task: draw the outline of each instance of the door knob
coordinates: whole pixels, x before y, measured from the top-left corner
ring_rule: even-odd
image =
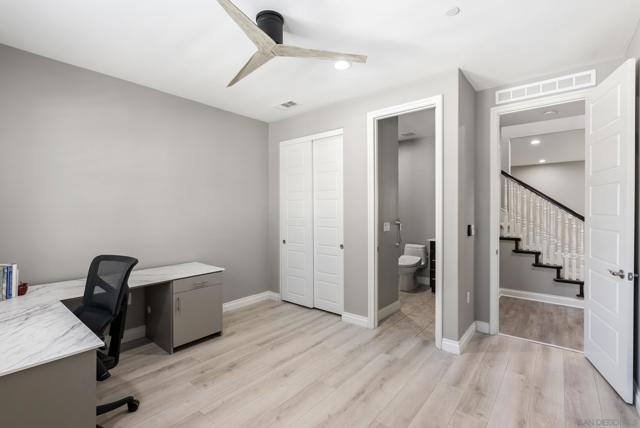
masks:
[[[619,271],[615,271],[611,269],[608,269],[609,273],[614,276],[616,276],[622,279],[626,278],[625,277],[625,273],[621,268]]]
[[[341,248],[339,249],[344,249],[344,245],[342,244],[341,243],[339,247]]]
[[[286,244],[286,240],[282,240],[282,243],[285,244]]]

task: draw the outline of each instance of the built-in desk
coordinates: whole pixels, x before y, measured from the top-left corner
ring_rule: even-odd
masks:
[[[80,298],[84,293],[85,279],[74,280],[31,286],[27,295],[0,302],[0,425],[20,428],[41,427],[87,428],[95,425],[95,350],[104,345],[61,301]],[[175,347],[222,330],[222,268],[200,263],[185,263],[176,265],[132,271],[129,280],[129,289],[144,288],[151,309],[147,319],[148,336],[170,353]]]

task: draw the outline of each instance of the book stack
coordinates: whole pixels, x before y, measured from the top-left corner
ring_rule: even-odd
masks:
[[[18,296],[19,273],[17,264],[0,264],[1,272],[1,277],[0,300],[5,300],[13,298]]]

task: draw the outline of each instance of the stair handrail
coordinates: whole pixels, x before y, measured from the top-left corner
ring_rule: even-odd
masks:
[[[523,181],[515,177],[503,170],[501,170],[501,174],[506,177],[516,182],[528,190],[560,208],[567,212],[578,219],[584,222],[585,219],[583,215],[580,214],[563,204],[530,185]]]

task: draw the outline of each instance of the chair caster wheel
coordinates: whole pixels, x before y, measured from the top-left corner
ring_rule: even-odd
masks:
[[[138,410],[140,402],[139,401],[134,399],[134,400],[131,401],[127,403],[128,411],[130,412],[134,412]]]

